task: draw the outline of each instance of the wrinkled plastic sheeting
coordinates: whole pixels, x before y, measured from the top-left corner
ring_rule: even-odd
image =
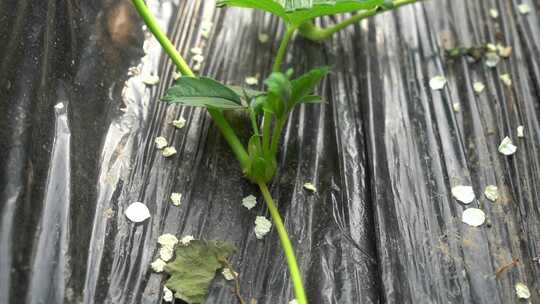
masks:
[[[434,1],[417,10],[402,10],[395,16],[388,15],[375,19],[371,29],[373,40],[367,38],[363,42],[376,44],[377,48],[368,48],[364,54],[367,59],[362,67],[369,70],[367,82],[372,84],[363,102],[369,133],[369,164],[376,219],[379,266],[386,302],[397,303],[407,298],[413,303],[518,303],[513,287],[518,282],[524,282],[532,292],[532,302],[538,301],[540,265],[538,261],[540,174],[539,82],[540,31],[538,2],[530,3],[532,13],[524,16],[517,11],[518,1]],[[486,67],[484,62],[471,63],[464,59],[449,63],[443,59],[441,46],[453,41],[458,45],[477,45],[489,42],[499,42],[513,47],[512,56],[493,69]],[[473,185],[477,200],[467,207],[481,208],[487,214],[488,222],[479,229],[461,224],[461,214],[466,207],[451,198],[450,187],[461,184]],[[499,144],[505,136],[510,136],[518,146],[516,154],[507,157],[496,151]],[[430,91],[427,80],[436,75],[446,75],[449,85],[442,91]],[[499,186],[501,197],[494,204],[484,197],[484,188],[490,184]],[[472,85],[476,80],[486,84],[486,91],[476,95]],[[505,73],[510,73],[513,85],[509,88],[498,78]],[[496,278],[496,272],[516,259],[520,262]],[[517,128],[521,124],[527,131],[525,138],[517,138]],[[488,13],[490,7],[500,11],[500,18],[492,19]],[[453,111],[454,102],[461,103],[461,112]]]
[[[539,160],[539,40],[538,3],[529,3],[533,9],[527,17],[516,12],[517,1],[435,1],[401,8],[350,28],[322,46],[296,38],[287,59],[298,73],[316,65],[330,65],[333,72],[319,89],[328,103],[296,109],[286,127],[278,177],[271,187],[295,247],[311,303],[517,303],[513,285],[523,281],[538,298],[538,188]],[[150,272],[148,265],[157,255],[156,237],[164,233],[230,241],[240,249],[232,261],[241,277],[242,293],[246,299],[255,298],[260,303],[287,303],[293,296],[284,257],[275,232],[258,241],[253,232],[255,215],[268,215],[260,198],[257,207],[249,211],[240,205],[242,197],[259,192],[245,180],[217,129],[203,110],[168,105],[157,101],[173,80],[174,67],[143,27],[128,1],[1,1],[0,65],[0,168],[0,303],[160,303],[164,276]],[[216,10],[212,1],[148,1],[149,6],[182,53],[191,61],[190,48],[203,46],[205,59],[201,73],[228,83],[242,84],[246,76],[268,75],[283,25],[263,13],[236,9]],[[443,55],[444,44],[473,45],[497,40],[514,47],[512,57],[493,69],[462,59],[447,63]],[[460,183],[473,185],[478,199],[472,204],[488,213],[488,225],[473,229],[460,222],[463,207],[451,198],[450,187]],[[213,283],[207,303],[237,303],[228,283],[219,275]],[[122,213],[133,201],[142,201],[151,209],[152,219],[135,226]],[[513,157],[498,155],[497,145],[505,135],[513,135],[519,150]],[[179,153],[165,159],[152,143],[157,136],[165,136]],[[482,197],[483,187],[495,183],[502,191],[502,198],[493,204]],[[435,75],[445,75],[449,81],[444,91],[431,91],[427,82]],[[496,280],[495,271],[518,257],[520,262]],[[200,35],[203,20],[214,21],[208,40]],[[487,85],[485,93],[475,96],[471,84],[478,79]],[[179,208],[168,202],[171,191],[184,194]],[[499,75],[510,72],[514,85],[509,89],[500,83]],[[228,115],[234,125],[248,125],[244,116],[232,113]],[[153,87],[142,83],[146,75],[158,75],[161,81]],[[169,122],[183,116],[188,122],[184,129],[175,129]],[[301,188],[306,181],[318,186],[314,195]],[[514,137],[518,124],[525,125],[525,139]],[[265,45],[256,37],[263,31],[272,37]],[[494,21],[488,14],[489,8],[497,8],[501,16]],[[453,102],[461,102],[461,112],[452,111]]]

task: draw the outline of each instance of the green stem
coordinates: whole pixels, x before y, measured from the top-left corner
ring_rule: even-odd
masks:
[[[268,152],[268,150],[272,151],[271,155],[275,155],[277,148],[277,144],[279,141],[280,133],[283,126],[277,127],[281,124],[279,120],[277,121],[272,134],[272,139],[270,139],[270,113],[265,112],[263,120],[263,150]],[[282,63],[285,56],[287,47],[289,42],[297,28],[297,27],[288,25],[285,33],[281,41],[274,63],[272,70],[274,72],[280,72]],[[276,129],[279,129],[279,133],[276,133]],[[272,146],[276,145],[276,147]],[[277,143],[276,141],[277,136]]]
[[[253,109],[250,109],[250,119],[252,126],[253,131],[255,135],[259,136],[260,135],[259,130],[257,123],[257,119],[256,114]]]
[[[269,151],[270,141],[271,118],[272,114],[264,110],[263,123],[263,131],[262,129],[263,134],[262,138],[263,142],[263,149],[264,153]]]
[[[260,189],[264,197],[271,215],[283,248],[287,261],[293,284],[296,299],[299,304],[307,304],[307,300],[303,286],[300,272],[296,260],[293,248],[281,218],[267,187],[265,183],[258,183]],[[173,61],[181,73],[186,76],[194,76],[194,74],[185,61],[164,33],[160,29],[155,19],[145,4],[143,0],[133,0],[135,7],[152,33],[160,43],[168,55]],[[244,169],[249,165],[249,157],[243,146],[221,112],[214,109],[208,109],[208,111],[217,125]],[[294,32],[295,28],[288,28],[282,41],[274,65],[274,71],[279,71],[286,50],[287,44]]]
[[[228,143],[231,149],[240,163],[243,170],[246,170],[249,166],[249,157],[243,145],[240,141],[220,110],[208,108],[207,110],[220,130],[222,134]]]
[[[139,14],[143,19],[145,23],[171,59],[175,64],[181,73],[186,76],[194,76],[194,74],[187,63],[183,58],[178,52],[175,47],[162,30],[161,30],[157,21],[148,8],[143,0],[133,0],[133,3]]]
[[[143,19],[145,23],[171,59],[183,75],[193,77],[195,75],[186,62],[176,49],[165,33],[161,30],[157,21],[148,8],[143,0],[133,0],[133,3],[138,12]],[[246,169],[249,164],[249,157],[244,147],[236,135],[234,131],[225,118],[222,112],[218,110],[208,109],[208,111],[227,141],[236,157],[241,165],[242,169]]]
[[[392,8],[384,8],[380,7],[373,9],[369,10],[361,11],[354,15],[334,25],[329,27],[323,28],[316,26],[310,21],[303,23],[299,28],[300,34],[306,38],[316,42],[321,42],[327,39],[337,32],[343,29],[348,26],[356,23],[362,20],[384,12],[392,10],[405,5],[415,3],[423,0],[394,0]]]
[[[266,184],[259,182],[258,184],[266,203],[282,245],[289,268],[294,290],[296,301],[300,304],[307,304],[307,298],[304,290],[301,276],[295,256],[294,250],[278,210],[274,202]]]
[[[277,153],[278,145],[281,137],[281,133],[284,126],[287,120],[285,119],[280,119],[276,122],[272,135],[271,150],[271,155],[276,155]]]
[[[296,29],[296,27],[290,26],[288,26],[286,31],[280,43],[279,49],[274,62],[272,70],[274,72],[279,72],[281,69],[281,65],[283,60],[286,53],[287,46],[290,40]]]

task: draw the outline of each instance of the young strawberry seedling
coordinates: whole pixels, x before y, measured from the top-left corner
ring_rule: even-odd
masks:
[[[158,26],[156,21],[142,0],[133,0],[134,5],[148,27],[157,39],[182,75],[166,93],[162,100],[170,103],[206,108],[223,135],[240,164],[244,176],[259,187],[267,205],[286,257],[297,303],[308,304],[293,247],[275,203],[270,193],[267,185],[275,175],[277,166],[277,156],[282,131],[290,114],[297,105],[320,103],[321,97],[313,94],[315,88],[329,71],[326,67],[315,68],[302,75],[295,77],[292,69],[281,69],[289,41],[297,31],[306,38],[318,42],[324,41],[343,28],[366,18],[420,0],[300,0],[296,1],[282,0],[218,0],[217,5],[221,7],[230,6],[257,9],[268,12],[282,19],[286,27],[274,60],[272,72],[265,80],[266,91],[257,91],[240,87],[228,86],[208,77],[196,76],[174,46]],[[224,116],[224,111],[230,110],[245,111],[250,117],[251,136],[244,145]],[[313,19],[321,16],[355,12],[353,16],[328,28],[321,28],[313,25]]]

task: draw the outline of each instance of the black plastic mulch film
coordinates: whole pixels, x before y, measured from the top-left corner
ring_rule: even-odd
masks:
[[[539,263],[540,217],[540,108],[540,2],[523,0],[533,11],[524,16],[515,8],[521,1],[499,0],[431,0],[384,14],[343,31],[322,46],[296,37],[286,61],[299,73],[312,66],[329,65],[333,71],[319,89],[328,102],[319,106],[302,106],[295,111],[286,127],[278,177],[271,186],[298,255],[310,303],[518,303],[513,285],[523,281],[532,292],[531,303],[540,301]],[[0,303],[160,303],[164,275],[152,273],[148,266],[157,254],[157,237],[164,233],[230,241],[240,249],[232,260],[241,276],[242,293],[246,299],[256,298],[259,303],[287,303],[293,296],[283,253],[275,232],[258,241],[253,232],[255,215],[268,215],[262,200],[252,211],[240,206],[241,198],[259,191],[242,178],[237,163],[204,110],[173,106],[157,101],[173,80],[174,68],[154,39],[145,32],[129,1],[61,1],[1,0],[0,9]],[[283,24],[265,14],[248,10],[214,8],[214,1],[176,0],[147,2],[181,52],[191,60],[190,48],[202,45],[205,59],[200,72],[231,84],[241,84],[248,75],[268,76]],[[443,50],[446,45],[476,45],[499,40],[513,47],[512,56],[493,69],[462,59],[446,61]],[[472,184],[478,199],[471,205],[485,210],[489,221],[478,229],[460,222],[464,206],[453,200],[449,189],[456,184]],[[237,303],[228,282],[217,275],[206,303]],[[153,217],[142,225],[131,224],[122,213],[134,200],[147,203]],[[165,159],[154,147],[154,138],[163,135],[179,150],[176,156]],[[518,146],[516,154],[507,158],[496,151],[501,139],[509,134]],[[502,197],[494,204],[483,198],[483,188],[489,184],[498,185]],[[427,82],[435,75],[446,75],[449,84],[441,91],[432,91]],[[168,200],[171,191],[183,193],[182,207],[172,206]],[[150,73],[160,76],[159,85],[145,86],[141,80]],[[200,35],[204,19],[214,21],[208,40]],[[185,129],[175,129],[169,122],[181,116],[188,120]],[[485,93],[475,95],[471,84],[477,80],[486,83]],[[519,262],[496,279],[496,271],[516,258]],[[498,78],[503,72],[511,75],[513,87],[506,87]],[[302,189],[305,182],[313,182],[319,190],[315,195]],[[269,33],[271,40],[264,45],[257,38],[259,33]],[[516,126],[524,125],[525,138],[516,138]],[[235,124],[246,124],[245,117],[230,115]],[[501,12],[497,20],[488,16],[490,7]],[[452,111],[454,102],[462,104],[459,112]]]

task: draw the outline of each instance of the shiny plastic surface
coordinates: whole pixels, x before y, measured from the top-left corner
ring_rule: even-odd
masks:
[[[285,129],[278,176],[271,188],[296,249],[310,303],[517,303],[513,284],[523,282],[531,289],[533,303],[538,300],[539,276],[540,128],[539,124],[540,42],[539,2],[530,1],[532,12],[523,16],[516,10],[517,1],[433,0],[379,16],[348,29],[321,46],[296,36],[285,62],[299,72],[316,65],[329,65],[333,72],[319,88],[327,103],[297,108]],[[150,271],[149,265],[157,256],[157,237],[165,233],[231,241],[241,250],[231,260],[240,274],[243,296],[265,304],[286,303],[293,298],[285,261],[275,232],[258,241],[253,231],[255,216],[268,214],[256,188],[243,179],[237,163],[205,111],[168,105],[158,100],[173,80],[174,68],[157,43],[143,28],[129,1],[0,1],[0,202],[0,303],[160,303],[164,276]],[[248,10],[214,8],[214,1],[152,0],[147,3],[190,63],[192,46],[205,49],[201,73],[231,84],[242,84],[246,77],[259,74],[260,79],[269,74],[283,25],[265,14]],[[444,45],[475,45],[499,40],[513,47],[512,56],[493,69],[461,59],[450,62],[444,58]],[[467,227],[460,219],[464,207],[451,198],[450,188],[457,183],[473,184],[478,200],[472,203],[486,212],[489,223],[479,228]],[[217,275],[207,303],[237,303],[228,283]],[[153,217],[142,224],[132,224],[122,213],[135,200],[147,204]],[[496,152],[501,138],[512,134],[519,151],[508,158]],[[156,136],[165,136],[179,152],[167,159],[153,145]],[[498,184],[503,197],[494,204],[481,194],[487,184]],[[449,85],[442,91],[432,91],[427,83],[434,75],[446,75]],[[258,196],[258,206],[249,211],[241,206],[241,199],[250,194]],[[169,201],[170,192],[182,192],[183,204],[176,208]],[[208,39],[200,35],[204,20],[212,20],[213,26]],[[486,91],[478,96],[471,87],[474,80],[486,83]],[[514,259],[521,260],[497,279],[494,273]],[[159,84],[149,87],[143,81],[149,73],[160,76]],[[498,78],[503,72],[512,75],[513,87],[505,87]],[[175,129],[169,122],[182,116],[188,121],[184,129]],[[229,115],[235,126],[250,125],[242,115]],[[305,182],[313,182],[319,190],[315,195],[302,189]],[[519,124],[525,127],[525,139],[514,136]],[[258,33],[269,33],[270,42],[260,43]],[[489,17],[489,8],[499,9],[499,19]],[[461,103],[460,112],[453,112],[453,102]],[[327,17],[320,22],[328,24],[336,21]]]

